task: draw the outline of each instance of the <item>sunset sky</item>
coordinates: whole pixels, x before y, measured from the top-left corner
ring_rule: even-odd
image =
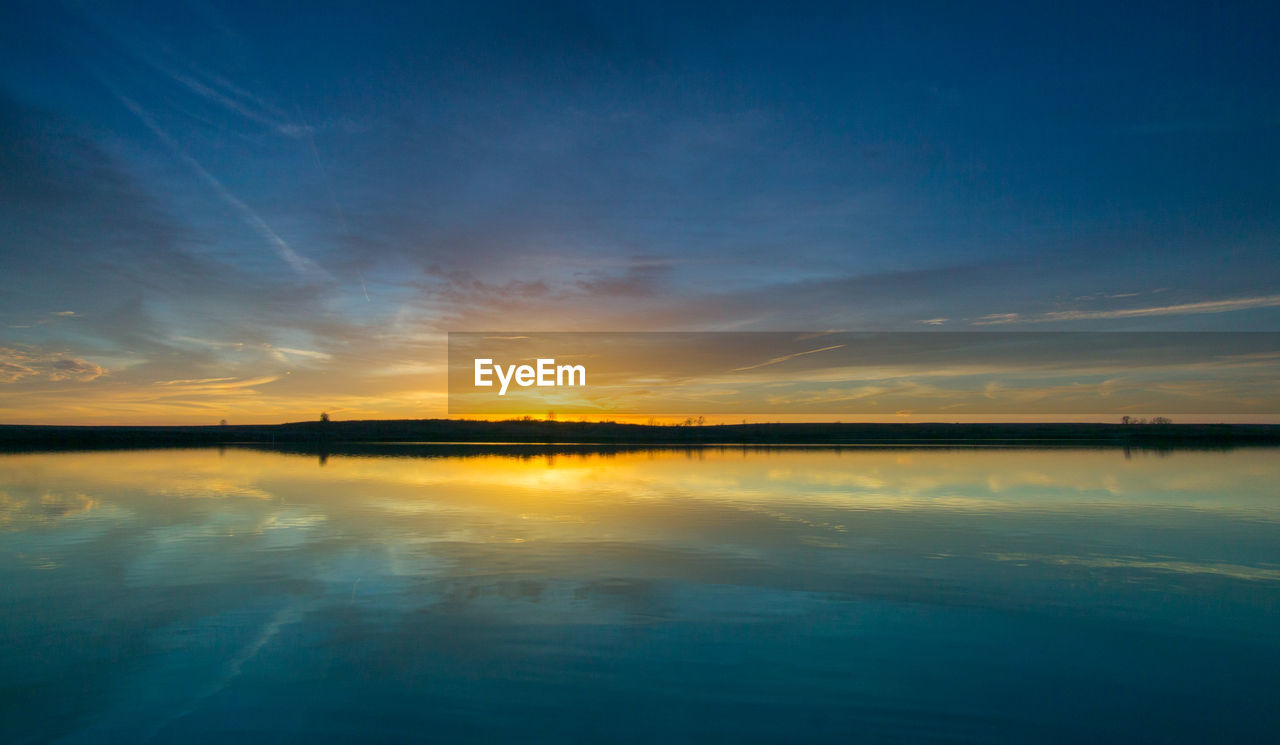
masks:
[[[335,418],[413,418],[445,415],[445,332],[518,330],[1275,331],[1280,328],[1280,14],[1270,3],[1210,4],[892,5],[890,10],[801,4],[623,4],[332,3],[107,3],[15,1],[0,10],[0,423],[240,423]]]

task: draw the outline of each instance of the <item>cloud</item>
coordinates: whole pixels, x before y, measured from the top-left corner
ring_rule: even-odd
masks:
[[[23,279],[7,289],[0,311],[24,320],[9,327],[39,328],[19,338],[51,347],[92,337],[102,349],[118,345],[142,354],[159,348],[164,324],[177,321],[185,313],[178,311],[157,319],[156,305],[170,305],[208,317],[206,306],[214,302],[226,309],[261,308],[252,299],[263,296],[259,286],[233,267],[220,264],[213,257],[192,255],[183,247],[195,237],[189,229],[175,222],[125,169],[74,124],[62,118],[19,104],[0,93],[0,220],[7,226],[0,238],[0,275]],[[72,330],[54,321],[75,319],[76,340],[69,338]]]
[[[1136,308],[1101,310],[1075,310],[1048,312],[1033,316],[1025,316],[1018,313],[989,314],[973,321],[971,325],[998,325],[1016,323],[1034,323],[1091,320],[1120,319],[1159,316],[1210,314],[1271,307],[1280,307],[1280,295],[1269,295]]]
[[[0,348],[0,383],[13,383],[26,379],[87,382],[107,374],[107,369],[91,362],[59,353],[50,353],[32,348]]]
[[[261,96],[221,74],[204,69],[189,56],[176,53],[170,45],[157,38],[153,28],[131,23],[126,14],[104,13],[89,5],[74,8],[81,20],[101,34],[101,40],[107,42],[105,48],[114,59],[130,59],[143,69],[155,74],[217,111],[224,112],[289,138],[300,138],[309,135],[312,129],[304,124],[295,123],[284,113]],[[223,20],[211,18],[211,11],[186,7],[173,9],[178,16],[200,28],[212,27],[220,30],[223,38],[214,43],[222,50],[217,54],[215,66],[225,67],[229,56],[243,43]],[[181,104],[183,108],[191,107],[189,99]]]
[[[160,128],[151,115],[136,102],[112,89],[112,91],[125,107],[130,111],[226,203],[234,209],[248,225],[269,245],[273,248],[280,258],[302,278],[311,281],[332,281],[332,277],[308,258],[304,257],[270,227],[255,211],[223,185],[221,181],[190,155],[166,132]]]
[[[60,358],[49,363],[50,371],[49,375],[50,379],[56,381],[65,380],[90,381],[107,373],[106,369],[100,366],[80,359],[70,358]]]
[[[1175,315],[1182,315],[1229,312],[1242,310],[1280,306],[1280,295],[1239,298],[1140,308],[1089,311],[1077,310],[1045,313],[1034,321],[1090,320]]]
[[[311,359],[324,360],[332,359],[332,355],[324,352],[286,347],[273,347],[274,352],[278,355],[280,359],[285,360],[289,356],[298,356]]]
[[[638,260],[619,274],[594,274],[588,278],[576,281],[576,288],[590,295],[611,296],[651,296],[655,294],[660,283],[670,275],[673,269],[671,262]]]
[[[242,379],[232,378],[215,378],[160,381],[154,385],[174,388],[185,394],[197,392],[206,395],[215,395],[222,392],[238,392],[242,389],[251,388],[280,380],[281,376],[272,375]]]
[[[307,125],[290,122],[261,98],[219,76],[213,76],[206,80],[197,79],[196,75],[184,73],[158,62],[151,62],[159,72],[201,98],[255,123],[266,127],[286,137],[295,139],[309,136],[313,130]]]
[[[0,383],[4,383],[15,382],[24,378],[33,376],[37,374],[36,370],[30,366],[9,360],[0,359]],[[11,350],[0,349],[0,355]]]
[[[1019,313],[1001,313],[999,314],[990,314],[982,317],[973,322],[973,325],[995,325],[1015,323],[1022,319]]]
[[[252,342],[226,341],[205,339],[186,336],[173,336],[173,341],[214,349],[227,350],[238,352],[259,352],[269,358],[282,363],[289,363],[296,357],[312,360],[328,361],[334,356],[326,352],[290,347],[279,346],[265,342]]]
[[[778,356],[760,363],[736,368],[732,368],[734,372],[744,371],[756,369],[767,366],[773,365],[803,356],[844,348],[845,344],[840,344],[806,351]]]
[[[219,383],[227,382],[235,379],[228,377],[219,377],[217,378],[181,379],[163,381],[159,381],[154,384],[158,385],[197,385]]]

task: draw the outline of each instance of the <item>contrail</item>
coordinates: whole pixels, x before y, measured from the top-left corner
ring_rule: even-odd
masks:
[[[320,156],[315,142],[314,131],[303,119],[300,110],[296,110],[298,121],[303,121],[306,138],[316,166],[324,182],[340,226],[342,233],[346,234],[348,230],[344,212],[338,199],[332,182]],[[371,302],[364,277],[362,271],[357,270],[363,294],[367,302]]]
[[[311,127],[304,122],[308,143],[316,165],[325,183],[327,191],[339,221],[343,233],[347,233],[347,226],[344,213],[338,200],[330,178],[319,155]]]
[[[176,141],[157,125],[147,112],[137,103],[123,94],[113,90],[118,99],[136,116],[228,204],[239,212],[244,221],[275,249],[276,253],[300,276],[311,281],[333,281],[332,277],[315,263],[298,253],[282,238],[252,209],[224,186],[221,181],[201,165],[196,159],[185,152]]]
[[[779,356],[760,363],[743,367],[735,368],[731,371],[745,371],[776,364],[792,359],[803,356],[838,349],[844,347],[844,344],[840,344],[806,351]]]

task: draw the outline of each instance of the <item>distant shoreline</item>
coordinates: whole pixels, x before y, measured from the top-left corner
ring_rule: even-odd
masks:
[[[432,419],[428,420],[383,420],[285,423],[276,425],[169,426],[70,426],[0,425],[0,451],[103,449],[245,445],[307,450],[346,450],[387,445],[447,447],[452,445],[623,446],[664,447],[739,446],[967,446],[1201,448],[1280,445],[1280,424],[947,423],[793,423],[684,426],[538,421],[485,421]]]

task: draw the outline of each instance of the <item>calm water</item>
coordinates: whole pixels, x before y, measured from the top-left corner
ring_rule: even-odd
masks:
[[[314,457],[238,449],[0,455],[0,738],[2,742],[876,742],[1276,742],[1280,718],[1280,451],[1137,453],[1055,450],[666,451],[531,457]]]

